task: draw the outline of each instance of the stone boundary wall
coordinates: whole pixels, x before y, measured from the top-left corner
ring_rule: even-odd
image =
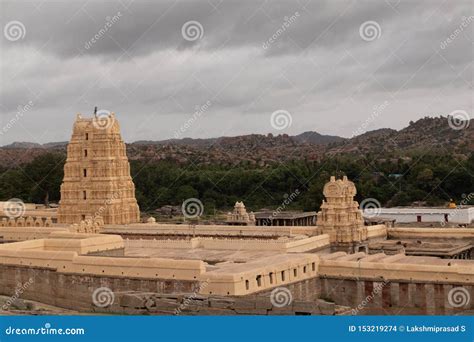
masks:
[[[267,227],[261,226],[243,226],[221,225],[198,225],[194,226],[186,224],[158,224],[154,223],[150,224],[111,225],[106,225],[102,232],[109,234],[127,234],[180,235],[184,235],[191,236],[196,235],[203,236],[207,235],[212,236],[218,235],[239,236],[269,236],[312,235],[318,235],[318,230],[316,226],[285,226],[281,227],[271,226]]]
[[[5,217],[0,220],[0,227],[49,227],[53,226],[53,222],[51,217],[40,217],[26,216],[28,217],[10,218],[5,218]]]
[[[61,232],[59,231],[67,232],[68,230],[64,227],[28,227],[5,227],[1,226],[0,229],[0,239],[8,241],[24,241],[38,239],[43,239],[49,237],[50,234],[54,232]]]
[[[113,314],[180,315],[296,315],[300,314],[309,315],[334,315],[337,308],[336,304],[317,299],[318,278],[314,278],[288,285],[293,300],[283,307],[279,308],[272,305],[269,292],[237,297],[233,296],[203,295],[197,292],[207,284],[201,282],[176,280],[172,281],[116,277],[92,276],[85,277],[73,274],[62,274],[46,268],[34,268],[0,265],[0,293],[9,296],[14,296],[17,290],[21,289],[20,298],[36,301],[64,308],[91,313]],[[105,287],[112,291],[104,295],[104,299],[110,299],[110,305],[105,307],[97,307],[93,301],[94,291]],[[113,292],[113,297],[107,295]]]
[[[380,225],[367,226],[367,237],[369,240],[384,240],[387,238],[387,234],[388,234],[387,228],[384,224],[380,224]]]
[[[192,249],[200,247],[200,238],[192,238],[188,240],[180,239],[130,239],[124,238],[125,248],[145,248],[168,249]]]
[[[409,281],[391,282],[369,279],[345,279],[322,276],[304,280],[283,286],[289,290],[293,299],[290,304],[281,308],[274,308],[269,300],[270,291],[238,297],[199,294],[199,290],[207,286],[204,282],[192,281],[114,277],[90,275],[62,274],[48,268],[0,265],[0,293],[11,297],[21,288],[21,298],[84,312],[114,314],[199,315],[226,315],[245,314],[249,315],[342,314],[421,314],[451,315],[474,308],[473,302],[462,308],[455,308],[449,305],[448,294],[457,284],[438,284]],[[95,306],[92,300],[94,291],[102,287],[106,287],[113,291],[114,299],[110,306],[103,308]],[[463,286],[470,294],[474,299],[474,286]],[[344,310],[337,312],[338,306],[348,307]]]
[[[320,259],[318,276],[321,280],[321,298],[333,301],[337,304],[354,308],[353,314],[453,314],[474,308],[474,262],[459,260],[447,261],[438,263],[436,258],[408,257],[403,254],[388,256],[382,253],[370,255],[359,253],[348,255],[340,251]],[[463,293],[468,293],[467,304],[460,307],[454,307],[449,303],[450,291],[454,287],[460,287]],[[412,263],[415,259],[419,263]],[[428,259],[435,262],[431,264]]]
[[[291,252],[305,252],[329,247],[329,235],[320,235],[312,237],[297,239],[269,240],[243,239],[207,238],[199,237],[186,240],[173,240],[169,239],[165,240],[135,239],[130,240],[126,239],[125,246],[132,248],[147,248],[170,249],[189,249],[200,248],[216,250],[261,250],[276,251],[284,253]]]
[[[83,254],[120,249],[124,248],[123,239],[119,236],[104,236],[89,234],[80,234],[58,231],[54,231],[49,234],[49,239],[36,239],[4,244],[0,246],[0,254],[2,250],[22,252],[26,250],[39,252],[39,257],[43,251],[48,251],[75,252],[78,254]]]
[[[320,276],[321,288],[321,298],[339,305],[353,308],[347,314],[360,315],[451,315],[474,309],[474,286],[461,286],[462,292],[467,291],[470,300],[464,306],[454,307],[449,303],[450,291],[460,285],[455,283],[440,284],[428,282],[406,281],[394,281],[386,282],[379,280],[349,278],[345,279]]]
[[[38,218],[47,219],[52,219],[53,223],[57,221],[57,208],[47,208],[40,206],[38,209],[38,204],[32,203],[22,203],[25,210],[22,216],[24,218],[30,217],[30,216],[34,219]],[[5,209],[8,205],[9,201],[0,201],[0,219],[5,218],[9,219],[10,213],[6,212]]]
[[[247,240],[225,239],[203,238],[201,240],[202,247],[206,249],[222,250],[265,250],[278,251],[283,253],[294,252],[305,252],[326,247],[329,247],[329,235],[321,235],[312,237],[295,240],[294,239],[274,240]]]
[[[198,260],[180,260],[153,258],[124,258],[93,256],[80,256],[76,252],[68,251],[59,251],[37,250],[28,245],[25,250],[20,251],[12,249],[0,249],[1,264],[5,265],[20,266],[29,266],[35,268],[49,268],[57,271],[62,274],[69,273],[80,274],[84,276],[99,275],[143,278],[156,279],[170,279],[195,280],[205,272],[205,267],[203,262]],[[27,244],[32,241],[26,241]]]
[[[92,312],[97,309],[92,300],[94,291],[102,287],[108,288],[117,294],[121,292],[130,292],[131,287],[137,291],[150,292],[163,294],[180,293],[192,293],[198,291],[200,284],[198,280],[181,280],[147,279],[132,277],[115,277],[105,276],[61,273],[49,268],[35,268],[22,266],[4,265],[0,264],[0,293],[9,296],[15,295],[20,288],[21,292],[20,298],[31,300],[64,308],[86,312]]]
[[[437,241],[447,242],[452,241],[461,240],[464,242],[470,242],[474,243],[474,229],[470,228],[413,228],[405,227],[403,228],[388,228],[388,235],[389,239],[417,239]]]
[[[163,295],[155,293],[131,292],[133,293],[122,293],[116,294],[116,300],[112,306],[103,309],[99,308],[95,308],[94,312],[120,314],[173,315],[184,315],[188,316],[203,315],[315,315],[335,315],[338,309],[334,303],[327,302],[316,298],[311,300],[304,300],[293,298],[292,301],[282,307],[277,307],[272,304],[269,294],[264,295],[260,294],[242,297],[223,296],[207,295],[198,295],[194,293]],[[310,288],[302,282],[303,287]],[[318,282],[314,278],[313,283]]]
[[[387,257],[378,262],[362,261],[354,261],[354,255],[347,255],[353,260],[333,260],[325,258],[321,259],[319,265],[319,275],[323,277],[330,277],[344,279],[370,279],[375,281],[382,279],[388,281],[411,281],[435,283],[454,283],[470,285],[474,285],[474,270],[473,263],[467,262],[465,265],[455,264],[451,266],[426,264],[415,264],[396,261],[406,256],[403,254],[398,254]]]

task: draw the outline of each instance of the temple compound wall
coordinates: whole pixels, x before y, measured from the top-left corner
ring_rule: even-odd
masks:
[[[35,221],[38,219],[45,222],[57,223],[57,208],[49,208],[43,205],[32,203],[16,202],[12,200],[8,201],[0,201],[0,222],[4,219],[8,221],[18,219],[18,217],[12,217],[11,210],[21,211],[21,216],[20,218],[27,219],[30,217]]]
[[[138,224],[120,225],[105,225],[102,233],[109,234],[118,234],[125,237],[132,236],[143,237],[147,236],[151,237],[158,236],[179,236],[183,237],[188,236],[207,236],[236,237],[240,236],[251,237],[266,237],[271,238],[298,235],[305,235],[309,236],[318,235],[317,227],[311,226],[274,226],[264,227],[248,225],[244,226],[220,225],[195,225],[173,224],[151,223],[136,223]]]
[[[445,242],[449,241],[456,242],[456,241],[471,242],[474,246],[474,229],[470,228],[413,228],[406,227],[402,228],[388,228],[387,232],[390,239],[421,239],[429,241],[440,241]]]
[[[197,237],[184,240],[172,239],[156,240],[147,239],[143,240],[139,239],[125,239],[125,247],[140,248],[171,249],[194,249],[199,248],[211,250],[226,250],[230,251],[234,250],[267,251],[273,251],[283,253],[290,253],[316,251],[329,248],[329,235],[319,235],[319,236],[295,238],[282,238],[277,240],[273,239],[264,240],[248,239],[232,239],[205,237]]]
[[[135,188],[130,173],[130,168],[126,152],[125,144],[121,138],[119,124],[114,113],[99,116],[95,114],[93,118],[83,118],[79,113],[74,124],[72,136],[67,148],[67,158],[64,168],[64,176],[61,188],[61,198],[58,211],[58,222],[72,224],[85,220],[87,216],[101,216],[106,224],[125,224],[139,222],[140,218],[139,210],[135,196]]]
[[[5,218],[5,217],[0,220],[0,227],[53,227],[53,222],[52,218],[48,217],[47,218],[39,217],[27,216],[29,217],[9,218]]]
[[[322,256],[319,266],[320,296],[326,300],[333,301],[340,305],[351,307],[351,314],[405,314],[450,315],[474,309],[474,273],[473,262],[465,261],[451,261],[441,262],[436,258],[427,258],[409,257],[400,254],[389,256],[382,253],[371,255],[360,253],[349,255],[342,253],[335,253],[327,256]],[[464,302],[458,303],[460,297],[455,296],[462,296]]]
[[[473,295],[474,277],[473,262],[462,260],[445,260],[427,257],[412,257],[401,254],[389,256],[382,253],[370,255],[361,252],[353,254],[339,252],[323,255],[307,253],[288,253],[259,258],[245,263],[222,263],[218,265],[209,265],[200,260],[180,260],[153,258],[109,257],[108,253],[122,250],[125,244],[120,236],[63,232],[52,232],[49,238],[0,245],[0,294],[13,295],[17,287],[33,277],[32,282],[21,297],[73,309],[91,310],[92,292],[101,287],[107,287],[121,298],[128,298],[128,294],[153,297],[155,301],[162,302],[167,295],[183,298],[186,294],[192,293],[202,298],[206,313],[213,300],[214,305],[230,305],[232,312],[248,298],[253,298],[246,305],[257,310],[258,297],[265,297],[276,288],[286,287],[298,303],[300,312],[321,313],[321,303],[317,304],[317,298],[355,309],[362,303],[367,303],[358,311],[369,313],[373,310],[397,310],[401,313],[435,313],[444,314],[473,308],[473,302],[462,308],[451,307],[445,295],[455,287],[461,287]],[[125,299],[115,313],[122,313],[130,308],[125,302],[130,299]],[[277,310],[264,308],[268,303],[258,305],[269,314],[277,314]],[[145,310],[158,310],[164,308],[151,304]],[[171,305],[180,306],[178,299],[170,299]],[[222,298],[218,300],[219,296],[229,296],[228,304]],[[301,308],[307,304],[307,312]]]

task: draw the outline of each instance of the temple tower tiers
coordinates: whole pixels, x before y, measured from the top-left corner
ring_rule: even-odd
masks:
[[[353,199],[357,192],[354,183],[348,180],[346,176],[341,179],[336,179],[332,176],[329,182],[325,184],[323,191],[326,200],[323,200],[321,208],[317,215],[317,224],[320,229],[322,234],[329,234],[331,243],[335,250],[352,251],[357,251],[364,248],[367,237],[367,229],[364,224],[362,213],[357,202]]]
[[[109,113],[99,116],[95,114],[93,118],[83,118],[79,113],[73,127],[73,132],[71,140],[67,147],[67,159],[64,168],[64,176],[61,188],[61,198],[58,211],[58,222],[62,223],[77,224],[89,217],[102,217],[104,224],[125,224],[139,222],[140,218],[139,208],[135,196],[135,187],[130,174],[130,166],[127,158],[125,145],[121,137],[119,124],[115,117],[114,113]]]

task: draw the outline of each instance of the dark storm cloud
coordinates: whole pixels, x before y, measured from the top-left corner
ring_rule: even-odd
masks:
[[[90,113],[94,105],[117,111],[127,140],[170,138],[198,106],[211,99],[212,106],[184,135],[200,137],[274,131],[269,122],[271,112],[283,108],[293,114],[293,125],[285,132],[296,133],[311,129],[322,132],[349,136],[372,112],[374,107],[387,100],[391,103],[369,129],[380,127],[402,127],[410,120],[430,114],[445,114],[461,108],[472,114],[472,71],[474,26],[472,1],[348,1],[121,1],[2,1],[1,28],[14,19],[23,23],[27,32],[22,40],[12,41],[1,37],[1,123],[8,122],[21,105],[33,101],[34,107],[23,116],[21,122],[0,137],[0,145],[17,139],[46,141],[67,139],[74,112]],[[196,20],[203,28],[202,39],[187,41],[182,35],[183,23]],[[374,21],[380,26],[380,37],[367,41],[361,38],[359,28],[365,21]],[[446,39],[458,31],[462,23],[466,24],[450,43],[442,47]],[[44,118],[55,121],[52,128]]]

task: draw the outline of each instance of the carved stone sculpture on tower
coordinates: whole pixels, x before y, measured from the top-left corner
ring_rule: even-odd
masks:
[[[61,198],[58,211],[58,223],[79,224],[89,216],[93,218],[100,217],[105,224],[125,224],[139,222],[140,218],[139,208],[135,196],[135,187],[130,174],[130,166],[126,154],[125,145],[121,137],[119,124],[115,117],[114,113],[100,113],[91,118],[83,118],[79,113],[74,124],[72,137],[67,149],[67,158],[64,168],[64,176],[61,188]]]
[[[323,191],[325,198],[317,215],[317,224],[323,234],[329,234],[331,243],[336,246],[347,247],[351,250],[358,248],[360,244],[367,239],[367,229],[364,225],[362,213],[357,202],[353,199],[357,192],[354,183],[348,180],[346,176],[341,179],[336,179],[332,176],[329,182],[325,184]]]

